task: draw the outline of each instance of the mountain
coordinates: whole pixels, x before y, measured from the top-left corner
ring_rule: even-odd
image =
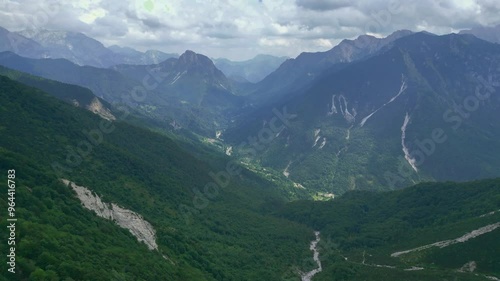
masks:
[[[113,114],[112,106],[107,102],[102,99],[97,97],[88,89],[74,85],[61,83],[56,81],[41,78],[0,66],[0,75],[6,76],[13,80],[23,83],[23,84],[37,88],[50,94],[59,99],[75,106],[84,108],[108,120],[115,120],[116,118]]]
[[[481,39],[495,43],[500,43],[500,25],[496,25],[498,26],[480,26],[473,28],[469,30],[464,30],[460,31],[460,34],[471,34]]]
[[[170,58],[177,58],[180,56],[177,54],[172,54],[166,53],[156,50],[148,50],[145,52],[141,52],[131,48],[127,47],[122,47],[114,45],[107,48],[115,53],[117,58],[115,60],[114,65],[123,64],[142,65],[146,65],[157,64],[166,60]]]
[[[107,67],[114,64],[114,53],[98,41],[83,34],[83,33],[64,31],[56,31],[41,29],[31,29],[18,32],[18,34],[30,39],[41,45],[49,54],[49,58],[62,58],[67,59],[79,65],[86,65],[98,67]]]
[[[179,57],[149,66],[121,65],[108,69],[77,65],[64,59],[28,59],[9,52],[0,53],[0,64],[28,71],[31,75],[0,67],[0,169],[6,172],[7,195],[0,198],[0,208],[17,221],[0,220],[4,242],[0,248],[12,262],[3,262],[0,280],[272,280],[344,280],[348,281],[377,280],[497,280],[500,276],[500,179],[465,182],[429,182],[412,185],[418,181],[498,177],[500,138],[498,84],[500,64],[500,46],[466,35],[435,36],[424,32],[397,39],[366,58],[327,69],[293,95],[286,95],[246,116],[233,115],[245,109],[245,97],[235,95],[231,81],[205,56],[188,51]],[[96,99],[89,89],[132,110],[138,111],[164,125],[181,118],[212,130],[225,123],[234,127],[211,138],[191,139],[189,143],[167,137],[160,125],[147,128],[126,111],[118,111],[115,119],[104,119],[82,107]],[[211,149],[213,142],[222,145],[226,154]],[[85,88],[57,81],[70,81],[89,86]],[[327,201],[289,200],[310,197]],[[58,78],[51,82],[35,75]]]
[[[208,57],[188,50],[177,59],[171,58],[161,63],[147,66],[135,65],[118,65],[111,68],[125,76],[138,81],[142,81],[148,77],[153,77],[154,81],[149,82],[156,92],[160,92],[164,100],[176,101],[178,108],[185,108],[181,110],[193,112],[193,116],[197,115],[207,122],[202,129],[205,135],[215,136],[215,130],[226,126],[228,117],[231,111],[236,110],[242,107],[244,103],[243,99],[235,94],[232,84],[228,79],[213,63]],[[179,122],[181,123],[192,122],[187,118]],[[156,107],[157,103],[150,104]],[[162,111],[159,107],[156,111]]]
[[[231,90],[231,84],[221,71],[216,68],[210,59],[202,55],[187,51],[178,59],[171,58],[161,64],[148,66],[134,65],[121,65],[108,69],[77,65],[64,59],[33,59],[21,57],[9,52],[0,53],[0,65],[13,69],[49,79],[80,86],[90,89],[94,94],[110,103],[126,104],[143,115],[153,120],[159,127],[174,129],[185,128],[191,131],[207,136],[215,136],[215,131],[221,127],[227,126],[227,117],[231,111],[241,107],[244,101],[241,97],[235,95]]]
[[[234,80],[238,81],[243,82],[247,81],[252,83],[256,83],[262,80],[268,75],[277,69],[288,57],[279,57],[268,55],[258,55],[250,60],[242,61],[232,61],[227,59],[221,58],[213,60],[216,67],[222,71],[226,76]]]
[[[116,121],[103,120],[93,114],[62,102],[39,90],[0,75],[0,108],[1,132],[9,132],[0,139],[0,169],[15,171],[16,227],[16,280],[58,279],[119,280],[263,280],[299,280],[299,276],[315,268],[308,242],[315,239],[312,230],[319,231],[320,243],[316,245],[322,267],[313,280],[483,280],[500,276],[498,254],[499,238],[500,179],[466,183],[427,183],[397,191],[381,193],[355,191],[329,202],[300,201],[287,203],[276,185],[258,176],[217,153],[198,159],[165,136],[126,123],[126,118]],[[7,280],[13,279],[5,263],[0,278]],[[9,199],[0,197],[0,207],[8,209]],[[0,251],[9,253],[8,245],[0,243]],[[8,223],[2,220],[1,227],[7,228]]]
[[[140,127],[128,125],[126,115],[115,121],[107,121],[89,112],[62,102],[39,90],[0,75],[0,132],[0,168],[6,171],[15,169],[15,212],[17,233],[15,246],[16,272],[14,276],[8,271],[6,262],[0,275],[2,280],[65,280],[245,280],[260,280],[263,275],[269,280],[279,280],[282,273],[309,255],[308,244],[313,235],[308,227],[268,214],[277,206],[285,203],[278,186],[257,176],[220,154],[213,153],[202,160],[194,157],[170,139]],[[0,207],[7,210],[9,201],[5,195],[0,201]],[[9,245],[0,245],[1,252],[9,253]],[[7,228],[7,222],[3,219],[0,226]]]
[[[6,67],[33,75],[70,84],[76,85],[90,89],[95,95],[111,103],[120,102],[125,102],[125,94],[139,84],[139,82],[131,81],[117,72],[109,69],[105,69],[88,66],[80,66],[64,59],[35,59],[22,57],[10,52],[0,53],[0,64]]]
[[[394,33],[385,38],[378,38],[367,35],[363,35],[354,40],[344,40],[329,51],[312,53],[301,53],[296,59],[288,59],[277,69],[257,84],[251,95],[255,101],[274,101],[280,98],[306,86],[310,82],[321,75],[323,71],[336,65],[341,65],[362,59],[374,54],[388,44],[400,38],[410,35],[413,32],[406,30],[401,30]]]
[[[319,255],[324,269],[314,277],[314,281],[331,280],[371,280],[496,280],[500,275],[500,260],[497,254],[500,249],[500,179],[463,183],[424,183],[402,190],[382,193],[366,192],[350,192],[339,198],[329,202],[298,201],[286,205],[278,212],[283,217],[308,225],[320,232]]]
[[[270,106],[259,109],[223,133],[223,138],[234,147],[233,155],[245,161],[277,171],[314,193],[341,194],[352,189],[393,189],[428,180],[456,180],[461,181],[500,176],[500,161],[491,155],[500,152],[500,125],[493,121],[499,118],[500,100],[497,93],[499,89],[500,46],[466,35],[437,36],[426,33],[419,33],[401,38],[371,58],[348,65],[337,71],[329,72],[293,97],[285,98]],[[285,131],[268,122],[285,115],[289,120]],[[255,149],[251,154],[237,146],[252,139],[257,139]]]
[[[40,57],[46,55],[45,51],[41,45],[34,41],[30,39],[16,33],[8,31],[7,29],[0,27],[0,52],[8,51],[17,53],[22,56],[29,57]]]
[[[140,52],[131,48],[121,47],[115,45],[107,48],[100,42],[81,33],[58,30],[32,29],[25,30],[18,32],[11,32],[4,28],[0,27],[0,52],[7,51],[13,52],[21,56],[25,57],[41,59],[42,58],[51,58],[55,59],[60,58],[66,59],[78,65],[82,65],[106,68],[114,65],[123,64],[138,64],[143,65],[156,64],[169,58],[178,57],[178,54],[169,54],[156,50],[149,50],[145,52]]]

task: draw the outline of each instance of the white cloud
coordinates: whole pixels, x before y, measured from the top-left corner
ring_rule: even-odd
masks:
[[[213,57],[228,57],[232,59],[247,59],[259,53],[294,56],[303,51],[325,51],[344,38],[353,38],[365,33],[387,35],[398,29],[425,30],[436,33],[446,33],[478,25],[494,25],[500,23],[500,0],[349,0],[189,0],[132,0],[128,1],[110,0],[85,0],[81,1],[61,0],[1,0],[0,25],[10,30],[19,30],[33,27],[79,31],[97,39],[107,45],[116,44],[133,47],[140,50],[153,49],[180,53],[189,48]]]
[[[332,42],[330,40],[321,38],[322,39],[317,39],[314,41],[315,45],[323,49],[331,49],[333,46]]]
[[[86,12],[79,16],[79,20],[87,24],[93,24],[96,19],[104,17],[106,15],[106,11],[105,10],[101,8],[96,8],[98,9],[90,9]]]
[[[259,44],[262,46],[267,47],[287,47],[291,45],[290,39],[278,38],[271,39],[267,38],[262,38],[259,40]]]

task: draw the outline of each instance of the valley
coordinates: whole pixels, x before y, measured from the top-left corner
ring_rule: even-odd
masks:
[[[223,33],[248,25],[235,19],[236,24],[219,26],[204,22],[208,38],[202,48],[184,32],[181,40],[154,41],[151,31],[190,25],[186,22],[160,23],[162,18],[151,16],[160,9],[172,18],[179,6],[148,1],[136,11],[124,13],[128,19],[138,19],[147,32],[137,32],[137,40],[119,41],[117,36],[98,40],[83,33],[66,30],[0,28],[0,171],[16,170],[15,274],[8,270],[9,264],[2,262],[0,281],[65,280],[271,281],[500,280],[500,90],[500,47],[495,33],[499,27],[472,28],[459,33],[436,34],[403,30],[334,41],[308,41],[328,46],[316,52],[304,51],[292,58],[283,50],[295,48],[304,38],[286,44],[279,40],[254,40],[279,55],[253,54],[260,48],[242,48],[245,59],[236,61],[214,55],[221,50],[220,39],[238,41],[242,38]],[[4,212],[14,204],[6,196],[0,197],[1,229],[10,226]],[[287,32],[283,25],[272,24],[274,37]],[[169,49],[189,43],[196,47],[174,52]],[[7,243],[1,243],[0,253],[14,252]],[[224,18],[230,14],[206,14],[205,18]],[[2,231],[0,237],[6,242],[12,234]],[[297,0],[296,8],[312,4]],[[237,53],[228,47],[227,56]],[[130,42],[129,47],[117,42]]]

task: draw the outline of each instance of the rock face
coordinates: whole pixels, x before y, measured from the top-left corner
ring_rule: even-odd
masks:
[[[115,54],[100,42],[81,33],[77,32],[37,29],[29,29],[18,32],[17,34],[34,41],[40,45],[41,45],[47,57],[54,58],[61,58],[69,60],[79,65],[87,65],[97,67],[108,67],[114,64],[114,60]]]
[[[94,98],[91,102],[87,107],[87,111],[88,110],[98,115],[104,119],[111,121],[117,120],[116,119],[116,117],[112,114],[110,110],[103,105],[99,100],[98,98]]]
[[[85,187],[76,185],[77,184],[65,179],[60,180],[67,186],[71,187],[75,192],[85,208],[94,211],[99,216],[113,221],[121,227],[127,229],[136,237],[138,241],[144,242],[150,250],[157,250],[158,247],[156,243],[156,234],[154,229],[151,224],[143,219],[141,215],[112,203],[103,202],[100,197]]]

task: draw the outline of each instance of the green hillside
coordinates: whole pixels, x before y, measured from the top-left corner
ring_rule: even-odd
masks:
[[[209,193],[212,197],[198,209],[192,201],[198,189],[202,191],[206,184],[214,181],[208,173],[222,171],[224,167],[210,166],[188,154],[168,138],[122,122],[109,123],[86,111],[63,103],[38,90],[0,76],[0,133],[0,166],[2,170],[16,169],[17,181],[16,198],[18,223],[17,280],[255,280],[263,276],[269,276],[269,280],[276,280],[292,265],[309,256],[308,243],[313,237],[311,228],[267,215],[266,211],[283,201],[275,186],[245,171],[233,177],[226,187]],[[83,208],[71,189],[60,183],[60,178],[65,178],[87,187],[108,202],[112,202],[140,214],[156,228],[159,251],[150,251],[127,231]],[[114,128],[110,133],[103,133],[102,141],[85,151],[86,131],[98,130],[99,126]],[[7,210],[6,195],[0,199],[0,209]],[[2,277],[11,278],[6,269],[6,263],[2,263]],[[7,251],[6,244],[2,242],[0,249],[2,253]],[[2,232],[2,240],[7,238],[8,233]],[[6,221],[2,220],[2,228],[6,228]]]
[[[453,244],[442,248],[434,247],[392,257],[391,254],[412,249],[444,240],[455,239],[480,228],[500,222],[500,212],[489,214],[500,209],[500,179],[463,183],[425,183],[402,190],[382,193],[366,192],[350,192],[338,199],[328,202],[314,202],[304,201],[292,203],[283,208],[280,213],[283,217],[303,223],[321,231],[324,240],[321,246],[324,271],[314,280],[403,280],[454,280],[486,280],[484,276],[500,276],[500,259],[497,255],[500,251],[499,228],[462,243]],[[471,261],[475,262],[477,267],[473,273],[457,273],[456,271]],[[413,267],[419,267],[423,270],[407,271]]]

